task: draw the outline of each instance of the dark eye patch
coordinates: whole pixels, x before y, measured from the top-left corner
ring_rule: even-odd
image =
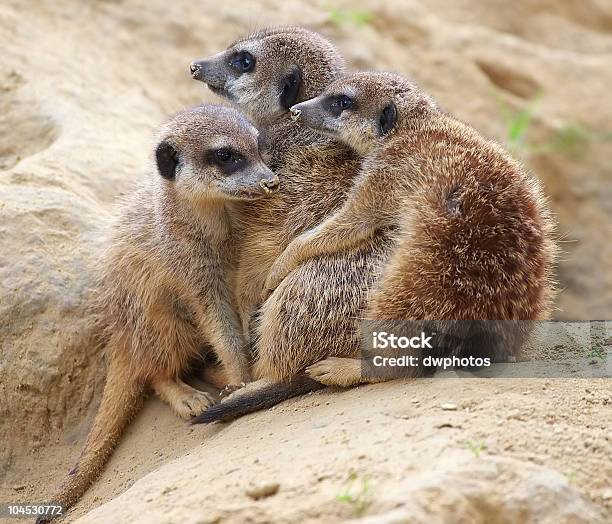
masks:
[[[230,61],[230,66],[240,73],[244,73],[252,71],[254,69],[256,61],[255,57],[247,51],[240,51],[233,55]]]

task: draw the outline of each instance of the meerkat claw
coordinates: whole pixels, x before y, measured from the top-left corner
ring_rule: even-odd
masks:
[[[229,396],[236,391],[246,386],[247,385],[243,382],[239,383],[241,384],[229,384],[224,387],[219,393],[219,398],[223,399]]]

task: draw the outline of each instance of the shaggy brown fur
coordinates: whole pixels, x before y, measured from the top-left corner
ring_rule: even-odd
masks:
[[[479,320],[537,320],[549,317],[554,293],[552,269],[557,249],[552,237],[553,223],[538,181],[528,173],[498,145],[481,137],[475,130],[440,111],[432,100],[410,81],[396,75],[381,73],[357,73],[333,82],[318,98],[295,106],[291,109],[304,123],[343,141],[365,155],[356,183],[343,207],[321,224],[293,240],[270,272],[268,287],[273,288],[296,267],[313,257],[325,256],[352,249],[370,241],[381,228],[398,227],[398,246],[371,296],[365,318],[381,320],[401,319],[446,321]],[[348,385],[367,380],[360,366],[336,359],[312,366],[308,371],[310,376],[328,385]],[[517,352],[526,333],[510,326],[514,335],[506,341],[506,352]]]
[[[358,171],[359,158],[351,149],[334,140],[289,119],[288,106],[316,95],[344,70],[344,61],[330,43],[315,33],[299,28],[275,28],[256,33],[233,44],[223,53],[192,63],[193,78],[204,81],[216,92],[232,100],[254,120],[265,137],[268,163],[281,180],[282,190],[266,201],[249,208],[242,233],[238,271],[237,290],[242,318],[246,327],[254,309],[260,304],[265,280],[274,261],[293,238],[321,221],[342,205]],[[280,381],[288,381],[283,394],[278,394],[276,402],[304,391],[303,386],[294,390],[291,380],[308,366],[330,355],[354,355],[359,349],[358,319],[363,315],[367,291],[379,275],[383,262],[390,254],[392,243],[388,235],[381,234],[346,252],[308,261],[291,274],[262,305],[254,325],[256,361],[254,367],[254,377],[261,380],[261,394],[266,395],[265,388]],[[241,73],[230,64],[246,50],[251,54],[255,66],[250,71]],[[217,408],[231,410],[233,399],[258,393],[255,386],[229,397]],[[297,90],[293,81],[298,78]]]
[[[100,327],[106,335],[107,379],[100,408],[78,463],[51,500],[68,507],[74,504],[100,472],[128,421],[139,408],[145,388],[149,384],[183,419],[197,415],[214,402],[210,396],[185,384],[181,379],[206,348],[212,349],[221,361],[228,380],[236,384],[249,379],[249,364],[233,297],[232,262],[235,257],[232,239],[234,222],[248,201],[265,196],[278,186],[278,179],[263,162],[259,154],[256,129],[235,110],[217,106],[204,106],[179,113],[162,128],[156,150],[157,171],[144,180],[141,188],[125,200],[101,268],[101,277],[95,301]]]

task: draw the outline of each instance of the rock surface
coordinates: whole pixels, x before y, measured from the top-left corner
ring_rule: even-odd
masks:
[[[605,494],[612,476],[612,467],[608,459],[612,446],[608,433],[611,421],[609,381],[591,381],[587,395],[583,380],[491,380],[442,378],[420,381],[416,384],[398,383],[362,387],[342,392],[321,391],[226,425],[195,426],[188,431],[156,400],[150,403],[120,446],[105,473],[73,513],[76,522],[92,524],[111,522],[114,515],[124,523],[235,523],[342,522],[346,520],[373,518],[373,522],[518,524],[545,523],[603,523],[612,513],[605,513]],[[84,516],[85,511],[132,485],[127,491]],[[459,409],[449,412],[439,407],[451,397]],[[270,494],[254,502],[250,495],[255,491]],[[265,488],[278,485],[277,491]]]
[[[37,496],[75,458],[100,394],[103,375],[98,351],[90,344],[85,304],[93,269],[115,198],[133,186],[147,167],[154,128],[169,114],[185,106],[216,100],[202,85],[189,80],[188,61],[221,50],[230,41],[256,27],[279,24],[304,24],[331,37],[356,68],[389,69],[412,75],[441,105],[490,136],[510,144],[544,182],[566,243],[558,275],[563,289],[556,317],[568,319],[610,318],[612,309],[612,245],[609,241],[612,211],[611,134],[612,106],[609,102],[609,87],[612,82],[612,4],[603,1],[557,2],[552,0],[488,1],[397,0],[329,3],[323,0],[245,3],[137,1],[41,2],[9,0],[0,4],[0,136],[0,444],[0,488],[13,496],[12,484],[26,482],[25,496]],[[51,448],[60,453],[42,476],[30,458],[44,456]],[[527,111],[532,120],[522,135],[518,112]],[[595,461],[578,474],[584,490]],[[588,488],[591,498],[598,499],[598,488]],[[605,408],[603,403],[593,413],[597,420]]]
[[[326,488],[316,486],[326,480],[308,479],[315,486],[302,495],[303,485],[285,487],[287,493],[282,492],[272,500],[261,502],[255,508],[238,485],[230,485],[211,501],[203,492],[206,487],[217,482],[227,468],[226,464],[210,470],[210,455],[222,451],[213,446],[163,467],[139,481],[125,493],[76,521],[80,524],[94,524],[112,522],[114,516],[119,515],[124,524],[187,522],[191,523],[226,522],[230,523],[311,522],[332,522],[345,521],[357,524],[439,524],[456,521],[486,524],[508,523],[603,524],[604,516],[583,499],[564,477],[550,469],[511,459],[484,457],[466,457],[459,453],[450,453],[429,464],[424,472],[401,478],[388,478],[371,487],[369,477],[356,475],[352,484],[349,480],[336,497],[326,500]]]

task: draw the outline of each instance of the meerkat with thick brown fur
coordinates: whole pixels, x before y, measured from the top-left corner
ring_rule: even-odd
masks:
[[[376,320],[403,320],[466,321],[475,320],[528,321],[546,319],[550,314],[554,292],[552,272],[557,250],[553,237],[553,222],[539,183],[496,143],[485,139],[473,129],[439,110],[435,102],[408,79],[389,73],[354,73],[332,83],[317,98],[291,107],[293,115],[307,125],[342,141],[363,155],[362,167],[348,198],[339,210],[320,224],[293,240],[276,262],[268,277],[267,287],[273,289],[296,268],[311,258],[352,250],[376,235],[379,230],[391,227],[398,228],[398,246],[371,295],[365,318]],[[328,385],[350,385],[368,380],[361,361],[354,359],[328,359],[307,369],[310,376]],[[513,331],[504,341],[506,357],[518,351],[526,333],[516,325],[497,323],[494,329]]]
[[[344,60],[330,42],[313,32],[300,28],[282,27],[260,31],[234,42],[226,51],[191,64],[192,77],[208,84],[212,91],[231,100],[253,120],[264,137],[268,163],[281,180],[282,190],[272,197],[249,208],[240,240],[240,253],[237,271],[237,293],[243,324],[247,325],[253,311],[261,304],[265,281],[271,266],[293,238],[320,222],[342,205],[358,171],[359,157],[348,147],[299,123],[291,122],[288,109],[291,105],[315,96],[344,71]],[[258,381],[235,393],[217,407],[231,417],[265,407],[321,386],[302,375],[305,367],[331,355],[353,355],[361,345],[357,319],[362,315],[367,291],[379,275],[384,260],[390,255],[392,242],[388,235],[380,234],[352,250],[309,261],[293,272],[261,306],[254,324],[254,376]],[[211,418],[216,412],[207,412]]]
[[[237,110],[210,104],[178,113],[162,127],[155,151],[156,172],[142,181],[142,186],[125,200],[101,267],[101,275],[94,306],[100,327],[106,335],[107,378],[100,407],[79,460],[51,501],[68,507],[74,504],[100,472],[130,417],[139,409],[145,388],[148,384],[183,418],[194,417],[214,402],[209,395],[184,383],[182,377],[207,347],[215,352],[222,365],[226,380],[234,384],[249,380],[249,360],[233,298],[233,260],[236,255],[233,240],[234,223],[244,208],[278,188],[278,179],[262,161],[258,148],[258,132]]]

